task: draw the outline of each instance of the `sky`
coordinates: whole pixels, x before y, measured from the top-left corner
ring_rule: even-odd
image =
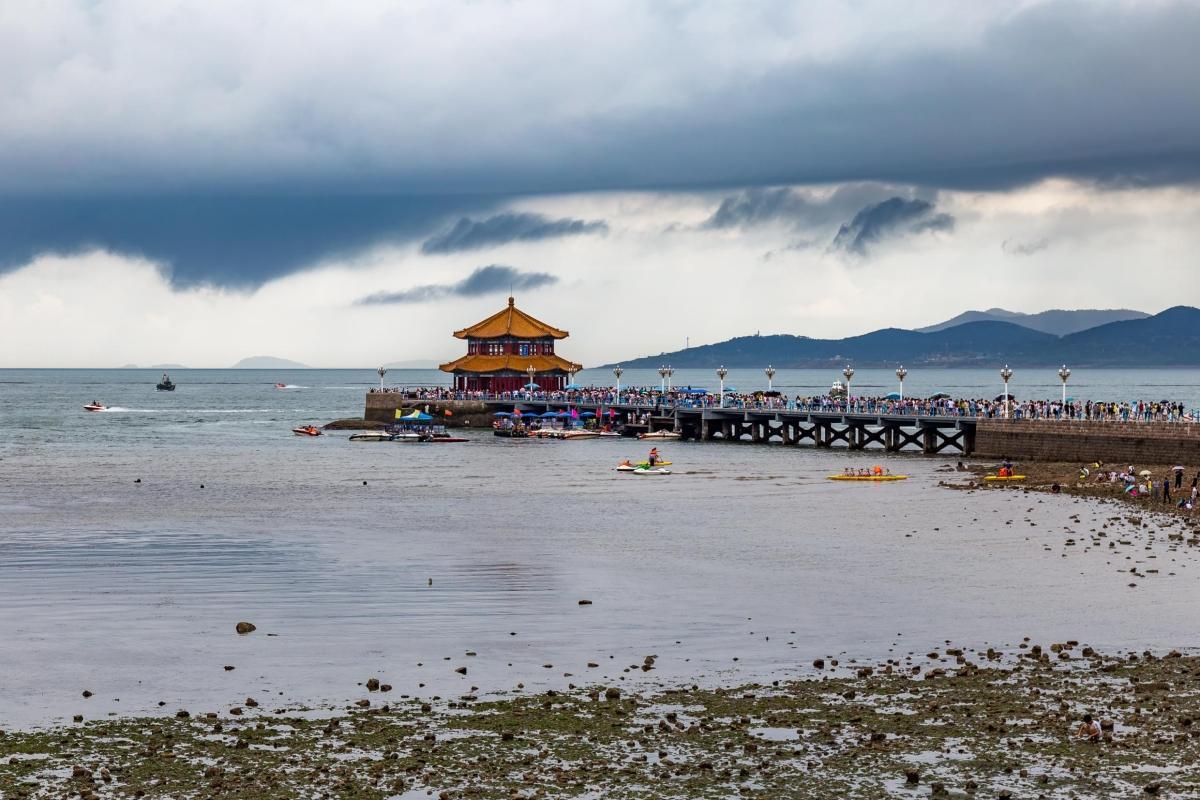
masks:
[[[449,334],[502,308],[511,290],[521,308],[571,333],[560,352],[584,364],[604,363],[757,332],[832,337],[935,323],[970,308],[1134,308],[1152,313],[1180,303],[1196,304],[1200,214],[1200,2],[849,2],[837,4],[690,2],[283,2],[50,0],[40,4],[0,3],[0,367],[115,366],[127,363],[221,367],[257,354],[331,367],[450,360],[464,350]]]

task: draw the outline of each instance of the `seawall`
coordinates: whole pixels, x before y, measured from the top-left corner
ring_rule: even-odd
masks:
[[[394,422],[396,410],[406,414],[415,409],[429,414],[448,427],[490,427],[493,420],[492,409],[483,402],[464,400],[432,400],[409,397],[399,392],[374,392],[366,394],[364,419],[384,423]]]
[[[1200,424],[1168,423],[1134,423],[1070,421],[981,419],[977,424],[974,457],[986,458],[1088,463],[1098,461],[1113,464],[1151,464],[1180,463],[1190,466],[1200,464]]]

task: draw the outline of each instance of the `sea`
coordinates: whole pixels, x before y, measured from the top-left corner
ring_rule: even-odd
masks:
[[[736,684],[805,674],[814,658],[894,659],[951,641],[966,647],[1073,639],[1106,649],[1180,648],[1191,643],[1200,567],[1185,548],[1138,527],[1136,543],[1114,550],[1090,537],[1123,529],[1126,510],[1096,502],[1010,491],[953,491],[955,457],[723,443],[667,443],[659,448],[673,464],[671,476],[634,476],[613,471],[619,460],[646,455],[636,440],[520,441],[468,430],[466,444],[354,443],[343,431],[312,439],[291,434],[295,425],[361,415],[365,391],[380,384],[374,370],[172,370],[177,392],[155,392],[160,371],[0,369],[0,728],[51,726],[72,717],[222,711],[252,695],[267,705],[341,708],[374,676],[394,686],[395,696],[453,697],[602,683]],[[1067,388],[1078,399],[1200,401],[1200,370],[1080,370]],[[1003,387],[994,370],[912,370],[905,394],[997,395]],[[840,376],[835,371],[781,370],[772,383],[787,394],[816,394]],[[877,464],[911,476],[908,481],[872,486],[829,482],[832,472]],[[1009,386],[1018,398],[1060,396],[1058,376],[1019,369]],[[891,371],[863,369],[854,378],[855,391],[882,394],[898,386]],[[383,380],[389,386],[444,384],[437,371],[391,370]],[[761,370],[731,370],[725,383],[744,392],[767,386]],[[673,384],[716,388],[712,371],[676,370]],[[659,385],[657,370],[623,373],[622,385]],[[612,372],[580,373],[579,384],[612,385]],[[257,625],[249,636],[234,632],[239,620]],[[105,413],[83,411],[93,399],[110,407]],[[646,655],[657,655],[653,671],[641,670]]]

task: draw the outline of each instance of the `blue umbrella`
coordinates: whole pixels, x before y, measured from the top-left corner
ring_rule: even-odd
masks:
[[[532,382],[525,384],[523,388],[530,389],[536,389],[540,388],[539,384]]]
[[[900,393],[896,392],[891,392],[885,395],[885,399],[892,400],[898,400],[902,399]]]
[[[695,388],[690,386],[685,388],[677,390],[679,393],[688,394],[708,394],[708,390],[701,388]]]
[[[585,411],[580,414],[580,418],[587,417],[594,417],[597,415],[593,412],[589,411]]]
[[[584,387],[574,383],[572,383],[565,386],[563,390],[580,390]]]
[[[560,410],[554,415],[558,418],[569,418],[571,415],[566,411]]]
[[[501,411],[493,413],[493,416],[498,417],[511,417],[512,415],[510,412]]]
[[[728,386],[724,388],[724,392],[727,393],[736,393],[737,389],[736,388],[731,386]]]
[[[538,415],[541,419],[542,418],[548,419],[557,417],[557,413],[552,411],[548,411]]]

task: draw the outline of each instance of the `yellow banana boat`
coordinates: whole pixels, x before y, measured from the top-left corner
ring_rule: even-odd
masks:
[[[838,481],[884,482],[905,480],[910,476],[904,475],[830,475],[827,479]]]

